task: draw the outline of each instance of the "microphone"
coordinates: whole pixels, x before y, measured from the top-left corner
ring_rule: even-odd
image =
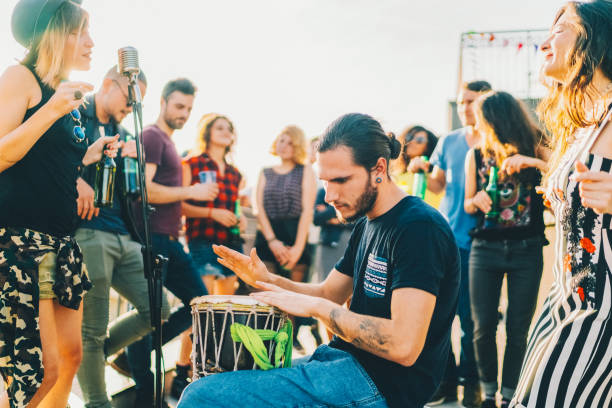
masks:
[[[129,46],[118,49],[118,70],[119,74],[126,76],[129,82],[128,91],[128,104],[135,107],[138,112],[142,98],[139,86],[136,85],[138,74],[139,76],[140,71],[138,55],[138,51],[133,47]]]
[[[118,72],[123,75],[132,78],[138,75],[140,71],[139,65],[138,52],[136,48],[128,46],[118,49]]]

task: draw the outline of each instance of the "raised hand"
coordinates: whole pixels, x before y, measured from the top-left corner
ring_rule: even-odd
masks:
[[[515,154],[505,159],[502,163],[500,169],[503,173],[504,172],[509,175],[520,172],[523,169],[529,167],[535,167],[534,158],[529,157],[518,154]]]
[[[118,151],[121,146],[121,142],[119,142],[119,136],[118,134],[114,136],[104,136],[97,139],[94,143],[89,146],[87,151],[83,159],[83,164],[88,165],[100,161],[103,153],[113,158],[117,156]]]
[[[579,188],[579,193],[581,198],[581,202],[584,207],[592,208],[596,213],[601,214],[605,213],[612,214],[612,174],[606,172],[596,171],[589,171],[588,167],[581,162],[576,162],[576,172],[571,176],[576,182],[580,183]]]
[[[83,102],[83,97],[87,92],[91,92],[95,88],[91,84],[84,82],[70,82],[66,81],[61,83],[56,90],[54,94],[46,104],[47,107],[51,109],[57,117],[63,116],[78,108]]]
[[[272,275],[258,256],[254,247],[251,251],[250,256],[245,255],[224,246],[213,245],[213,250],[217,256],[219,256],[218,262],[235,272],[237,276],[250,285],[256,287],[262,287],[258,284],[262,282],[269,282]]]

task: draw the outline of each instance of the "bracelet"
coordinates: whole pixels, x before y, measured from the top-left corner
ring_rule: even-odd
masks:
[[[278,239],[276,237],[272,237],[274,238],[268,239],[266,238],[267,243],[270,244]]]
[[[208,207],[208,213],[207,218],[211,218],[212,210],[212,208],[210,207]]]

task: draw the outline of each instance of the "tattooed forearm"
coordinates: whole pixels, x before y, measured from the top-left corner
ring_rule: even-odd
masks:
[[[391,336],[388,334],[384,334],[380,323],[364,316],[359,323],[359,333],[351,342],[356,346],[362,348],[380,352],[381,353],[388,354],[389,350],[389,344],[391,340]]]
[[[372,318],[363,316],[350,316],[348,311],[340,307],[334,307],[329,314],[329,329],[340,337],[358,347],[367,351],[374,352],[381,354],[389,354],[391,346],[391,335],[386,333],[383,323]],[[343,331],[342,327],[346,328]]]
[[[339,308],[333,308],[330,313],[329,317],[330,323],[330,329],[335,333],[341,337],[344,337],[345,335],[341,328],[339,327],[338,320],[340,316],[343,312],[343,309],[338,307]]]

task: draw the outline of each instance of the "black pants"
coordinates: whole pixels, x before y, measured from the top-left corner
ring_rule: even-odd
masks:
[[[490,241],[474,238],[470,255],[470,294],[472,314],[474,323],[474,343],[480,379],[487,394],[494,394],[497,389],[498,367],[496,336],[498,320],[498,309],[503,278],[507,275],[508,303],[506,319],[506,345],[503,364],[502,383],[502,393],[503,397],[511,396],[517,384],[526,348],[528,332],[536,306],[543,265],[543,254],[542,249],[545,239],[540,236],[522,240]]]

